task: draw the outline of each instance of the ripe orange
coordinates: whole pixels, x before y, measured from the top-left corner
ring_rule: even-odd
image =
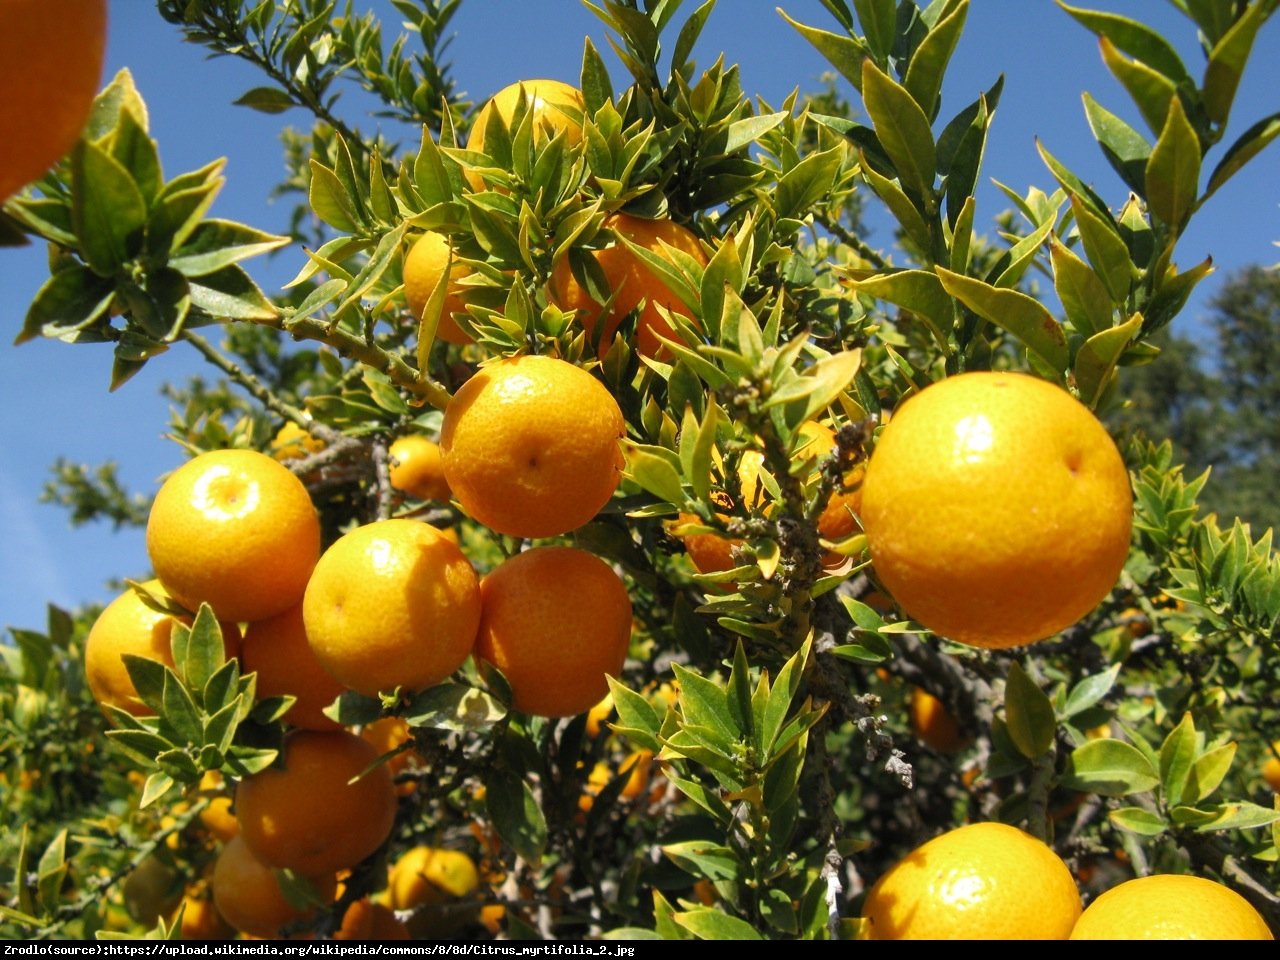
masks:
[[[116,707],[137,716],[151,715],[151,710],[139,699],[122,657],[127,654],[141,656],[174,667],[171,640],[174,618],[149,608],[131,588],[121,594],[104,609],[91,629],[85,644],[85,674],[91,693],[100,705]],[[238,656],[240,648],[240,631],[236,623],[220,623],[226,658]],[[163,598],[167,594],[157,579],[142,584],[150,594]]]
[[[919,739],[941,753],[956,753],[963,749],[967,742],[954,718],[937,698],[922,688],[916,686],[912,692],[909,707],[912,730]]]
[[[222,450],[200,454],[170,475],[157,494],[147,524],[147,550],[159,580],[180,603],[192,609],[207,601],[220,619],[235,621],[262,620],[299,603],[320,551],[320,524],[306,488],[289,470],[266,455],[253,450]]]
[[[393,519],[367,524],[341,537],[323,555],[308,586],[303,606],[306,633],[315,655],[327,671],[348,688],[369,696],[401,686],[414,692],[441,682],[462,664],[472,650],[480,614],[480,598],[476,572],[457,546],[433,527],[415,520]]]
[[[387,893],[390,905],[397,910],[411,910],[425,904],[436,903],[448,897],[459,898],[468,896],[480,886],[480,876],[474,861],[463,851],[423,846],[417,846],[404,853],[389,870]]]
[[[183,909],[181,925],[181,938],[205,940],[232,938],[236,930],[222,917],[208,892],[194,892],[189,890],[183,900]]]
[[[404,292],[408,308],[416,318],[421,319],[431,294],[447,269],[449,273],[448,285],[436,333],[437,338],[453,344],[467,344],[474,341],[453,318],[454,313],[467,312],[464,296],[466,287],[458,282],[472,272],[470,267],[455,260],[449,238],[437,232],[428,231],[415,241],[405,258],[403,272]]]
[[[1262,768],[1262,774],[1264,779],[1275,793],[1280,793],[1280,761],[1274,754],[1269,756]],[[1280,741],[1277,741],[1272,747],[1273,752],[1280,753]]]
[[[408,724],[402,717],[384,717],[362,728],[360,736],[372,745],[379,756],[385,755],[410,740],[412,733]],[[426,763],[416,750],[409,749],[398,753],[384,764],[394,779],[402,772],[423,767]],[[397,795],[406,796],[415,792],[417,784],[412,780],[396,783]]]
[[[389,474],[391,485],[396,489],[418,499],[448,502],[452,494],[443,469],[443,455],[438,444],[419,434],[412,434],[397,438],[389,447],[391,461]]]
[[[1081,915],[1069,938],[1076,940],[1167,940],[1202,939],[1225,940],[1273,940],[1274,936],[1261,915],[1241,896],[1226,886],[1207,879],[1186,875],[1152,875],[1127,881],[1101,894]]]
[[[43,174],[74,146],[87,120],[100,81],[105,51],[107,19],[107,0],[8,0],[0,5],[0,88],[6,92],[0,99],[0,139],[6,144],[0,164],[0,203]]]
[[[921,845],[884,873],[869,892],[862,908],[873,939],[1066,939],[1081,912],[1080,897],[1067,865],[1045,843],[1011,826],[991,821],[956,828]]]
[[[868,465],[861,491],[861,514],[876,574],[904,612],[934,632],[975,647],[1004,648],[1044,639],[1068,627],[1098,604],[1113,587],[1128,555],[1133,505],[1128,473],[1111,438],[1092,413],[1057,386],[1030,376],[1010,373],[968,373],[938,382],[907,401],[883,430]]]
[[[608,502],[621,480],[624,459],[618,441],[625,436],[625,424],[616,400],[598,380],[571,363],[545,356],[522,356],[503,360],[482,368],[455,394],[445,413],[441,437],[445,473],[454,495],[469,515],[497,532],[522,537],[548,537],[562,535],[587,523]]]
[[[209,803],[199,816],[201,823],[216,840],[227,842],[239,833],[239,824],[231,810],[232,800],[230,795],[224,794],[210,797]],[[223,790],[224,779],[221,773],[215,770],[204,771],[198,785],[199,791],[212,794]]]
[[[286,736],[283,753],[284,769],[272,767],[244,779],[236,791],[236,810],[243,839],[255,857],[271,867],[291,869],[307,875],[318,875],[352,867],[379,848],[389,834],[395,819],[396,796],[389,771],[383,765],[363,773],[379,757],[372,745],[347,731],[323,732],[300,730]]]
[[[344,686],[324,669],[308,641],[304,621],[302,604],[300,603],[275,616],[248,624],[242,644],[242,671],[257,673],[256,692],[259,698],[288,695],[297,698],[283,718],[294,727],[317,730],[336,730],[340,725],[321,712],[346,690]]]
[[[260,937],[273,938],[283,927],[305,920],[314,910],[294,906],[286,897],[280,886],[276,871],[256,858],[242,837],[235,837],[224,846],[215,864],[212,883],[213,899],[219,913],[237,930]],[[333,874],[308,877],[315,888],[318,901],[330,901],[336,886]]]
[[[600,337],[600,354],[608,351],[620,322],[633,310],[644,303],[638,321],[637,347],[642,356],[658,357],[664,348],[657,337],[675,338],[675,330],[658,312],[659,305],[676,314],[691,317],[691,312],[681,299],[623,243],[620,241],[593,254],[615,295],[607,316],[602,317],[603,305],[592,298],[574,276],[568,258],[559,259],[553,270],[548,289],[549,299],[562,310],[577,310],[589,339],[595,340],[597,323],[604,322]],[[675,263],[664,247],[671,247],[691,257],[704,267],[708,260],[696,236],[686,228],[668,219],[645,219],[620,213],[606,220],[605,225],[620,237]]]
[[[351,903],[343,917],[340,929],[334,933],[334,940],[410,940],[411,935],[406,925],[395,917],[394,911],[385,905],[371,901],[367,896]]]
[[[606,676],[620,673],[627,653],[632,625],[632,606],[624,584],[607,564],[590,553],[571,547],[540,547],[517,555],[501,564],[481,581],[482,613],[475,654],[499,667],[511,684],[515,709],[530,714],[551,717],[571,716],[589,710],[608,690]]]
[[[533,114],[533,134],[535,143],[543,142],[562,132],[570,146],[581,142],[585,106],[581,91],[565,82],[548,79],[535,79],[512,84],[499,91],[476,113],[466,145],[467,151],[485,153],[486,129],[490,117],[496,113],[509,129],[518,103],[523,95],[528,108]],[[467,179],[476,191],[484,189],[484,181],[476,174],[468,172]]]
[[[293,459],[301,459],[311,454],[323,451],[327,446],[325,442],[291,421],[285,423],[276,433],[271,444],[270,453],[273,459],[283,462]]]

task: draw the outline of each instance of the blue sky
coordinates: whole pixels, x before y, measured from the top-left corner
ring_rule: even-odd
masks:
[[[183,346],[156,360],[117,393],[107,394],[110,349],[41,342],[11,347],[27,305],[46,275],[42,249],[0,250],[0,355],[0,626],[41,627],[46,601],[68,606],[109,600],[108,579],[145,575],[148,563],[141,531],[114,532],[101,525],[72,530],[63,510],[36,502],[56,456],[92,465],[114,458],[129,488],[148,492],[183,459],[179,448],[163,438],[169,413],[158,386],[208,369]],[[1140,128],[1123,92],[1102,66],[1094,38],[1048,0],[975,0],[943,94],[944,120],[1005,72],[1007,82],[987,152],[977,220],[983,230],[1007,204],[989,180],[997,179],[1022,192],[1033,184],[1050,191],[1054,184],[1035,151],[1035,136],[1117,207],[1127,196],[1090,137],[1079,99],[1083,89]],[[148,104],[167,176],[196,168],[219,156],[226,156],[228,182],[212,213],[274,231],[283,228],[288,206],[270,206],[267,195],[283,170],[277,136],[283,125],[306,123],[300,111],[270,117],[230,105],[242,92],[263,82],[248,66],[229,58],[210,60],[157,15],[148,0],[112,0],[107,77],[127,65]],[[456,35],[448,51],[459,86],[475,101],[516,80],[546,77],[576,82],[585,35],[607,56],[618,90],[627,84],[625,73],[610,54],[602,23],[576,0],[466,0],[452,26]],[[1246,264],[1280,261],[1280,147],[1273,146],[1214,198],[1181,243],[1179,260],[1185,267],[1212,253],[1220,271],[1205,282],[1178,325],[1189,333],[1227,272]],[[743,88],[777,106],[792,89],[815,90],[828,65],[780,16],[773,0],[721,0],[695,52],[699,65],[710,65],[722,51],[727,62],[740,64]],[[1261,35],[1233,115],[1234,133],[1280,107],[1280,18],[1273,18]],[[1195,74],[1203,63],[1192,31],[1167,0],[1098,0],[1096,4],[1153,24],[1174,42]],[[252,261],[248,266],[270,291],[293,274],[302,254],[290,249],[274,263]],[[794,18],[829,30],[835,23],[818,0],[787,0],[781,4]],[[343,100],[345,112],[369,130],[375,121],[357,115],[363,102],[353,86]],[[387,4],[374,4],[384,16],[384,36],[394,35],[398,20]],[[414,131],[386,131],[412,144]],[[884,229],[871,242],[888,243]]]

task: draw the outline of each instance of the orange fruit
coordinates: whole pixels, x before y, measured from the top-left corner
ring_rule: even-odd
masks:
[[[598,737],[606,729],[606,724],[613,714],[615,706],[611,692],[607,693],[601,700],[591,707],[587,714],[585,726],[586,735],[592,738]]]
[[[389,447],[391,461],[389,474],[391,486],[417,499],[447,502],[451,499],[451,491],[443,469],[443,456],[439,445],[422,435],[412,434],[397,438]]]
[[[1280,760],[1273,754],[1280,753],[1280,740],[1271,746],[1273,752],[1263,765],[1262,774],[1264,779],[1275,793],[1280,793]]]
[[[440,902],[443,898],[464,898],[474,892],[480,885],[479,873],[473,860],[463,851],[423,846],[417,846],[404,853],[389,870],[387,893],[390,905],[397,910],[411,910],[423,905]]]
[[[157,493],[147,524],[147,550],[158,578],[173,597],[192,610],[207,601],[221,620],[252,621],[274,616],[299,602],[320,552],[320,524],[306,488],[288,469],[264,454],[250,450],[219,450],[198,455],[170,475]]]
[[[371,901],[367,896],[351,903],[343,917],[340,929],[334,933],[334,940],[395,940],[400,941],[412,939],[410,933],[406,925],[395,917],[394,911],[385,905]]]
[[[937,382],[906,401],[881,433],[867,467],[861,491],[861,516],[876,574],[903,611],[934,632],[969,645],[1003,649],[1052,636],[1077,621],[1103,599],[1115,584],[1128,554],[1133,504],[1128,474],[1113,441],[1091,412],[1059,387],[1030,376],[1012,373],[968,373]]]
[[[127,654],[144,657],[174,668],[171,641],[174,618],[149,608],[131,588],[113,600],[101,613],[91,629],[85,644],[85,669],[86,679],[94,699],[102,706],[113,706],[137,716],[151,715],[152,711],[139,699],[122,657]],[[240,631],[235,623],[220,623],[226,658],[239,655]],[[160,599],[168,595],[157,579],[142,584],[146,590]]]
[[[541,143],[562,132],[569,146],[581,143],[585,106],[582,94],[578,89],[564,82],[548,79],[535,79],[512,84],[502,89],[481,107],[474,119],[466,144],[467,151],[485,153],[486,129],[490,119],[495,113],[510,130],[516,108],[522,97],[533,116],[533,135],[535,143]],[[486,186],[477,174],[468,171],[466,176],[473,189],[479,191]]]
[[[625,424],[616,400],[598,380],[572,363],[544,356],[522,356],[503,360],[482,368],[456,393],[445,412],[441,437],[445,474],[454,495],[469,515],[497,532],[522,537],[553,537],[572,531],[592,519],[609,500],[621,480],[624,459],[618,441],[625,436]]]
[[[210,802],[199,815],[200,821],[212,836],[225,843],[238,834],[239,825],[232,810],[232,798],[227,795],[219,795],[210,797]],[[198,790],[208,794],[223,790],[224,779],[221,773],[215,770],[206,770],[199,781]]]
[[[183,910],[181,924],[181,938],[202,940],[227,939],[233,937],[236,931],[219,913],[209,893],[199,894],[189,891],[183,900]]]
[[[403,272],[404,292],[408,308],[417,319],[421,320],[431,294],[447,269],[449,273],[445,298],[436,332],[438,338],[452,344],[466,344],[474,342],[453,318],[454,314],[467,312],[464,297],[466,287],[457,282],[473,272],[469,266],[455,261],[449,237],[437,232],[427,231],[414,242],[405,258]]]
[[[509,558],[481,581],[482,613],[475,654],[500,668],[512,687],[514,709],[530,714],[551,717],[572,716],[592,708],[608,690],[606,676],[620,673],[627,653],[632,625],[632,607],[625,585],[605,562],[591,554],[572,547],[539,547]]]
[[[632,311],[643,304],[637,324],[637,348],[643,356],[658,357],[664,349],[658,338],[677,339],[673,327],[659,314],[658,305],[686,317],[693,317],[689,308],[622,240],[593,253],[614,296],[607,315],[602,315],[605,307],[593,298],[575,277],[567,257],[561,258],[554,266],[548,289],[549,299],[562,310],[577,310],[589,339],[595,341],[597,324],[603,324],[599,339],[601,355],[607,351],[622,320]],[[656,254],[674,264],[675,260],[665,248],[670,247],[691,257],[704,267],[708,261],[698,238],[686,228],[668,219],[646,219],[619,213],[608,218],[604,225],[620,237]]]
[[[37,179],[74,146],[88,118],[101,79],[107,31],[107,0],[6,0],[0,6],[0,86],[6,93],[0,100],[0,137],[6,145],[0,165],[0,203],[26,184]]]
[[[213,899],[218,911],[226,921],[238,930],[258,937],[271,938],[277,936],[281,928],[304,921],[315,910],[293,905],[281,889],[276,870],[256,859],[243,837],[235,837],[224,846],[215,864],[212,883]],[[332,873],[308,878],[314,887],[317,900],[322,903],[331,900],[335,887],[335,880]]]
[[[1089,905],[1077,922],[1070,938],[1076,940],[1168,940],[1201,939],[1224,940],[1273,940],[1274,936],[1263,918],[1242,896],[1220,883],[1190,875],[1152,875],[1127,881],[1103,893]]]
[[[967,742],[954,718],[947,710],[940,700],[920,687],[914,687],[910,698],[909,711],[912,730],[919,739],[941,753],[956,753],[963,749]]]
[[[325,442],[291,421],[285,423],[276,433],[271,444],[270,455],[278,461],[283,462],[293,459],[301,459],[311,454],[323,451],[327,446]]]
[[[411,730],[407,722],[402,717],[384,717],[362,728],[360,735],[375,748],[379,756],[389,753],[410,740],[412,735]],[[394,779],[402,772],[421,767],[425,764],[422,757],[413,748],[396,754],[384,764]],[[417,785],[413,780],[396,783],[397,795],[406,796],[413,793]]]
[[[277,615],[248,624],[242,644],[242,672],[257,674],[256,693],[259,698],[290,695],[297,699],[284,716],[284,721],[295,727],[317,730],[336,730],[341,725],[323,714],[323,710],[345,691],[345,687],[324,669],[308,641],[303,614],[303,605],[299,603]]]
[[[871,939],[1067,939],[1081,911],[1080,897],[1068,867],[1049,846],[1024,832],[1001,823],[985,822],[956,828],[919,846],[882,875],[866,896],[863,908]]]
[[[369,743],[346,731],[324,732],[300,730],[286,736],[283,752],[284,768],[272,767],[244,779],[236,791],[236,809],[242,837],[255,857],[271,867],[291,869],[307,875],[325,874],[354,866],[381,846],[389,834],[395,819],[396,796],[389,771],[382,765],[365,772],[379,755]]]
[[[303,603],[305,629],[314,654],[327,671],[348,688],[369,696],[401,686],[414,692],[439,683],[459,667],[471,652],[481,609],[476,572],[457,546],[433,527],[407,518],[374,522],[349,532],[329,547],[316,567]]]

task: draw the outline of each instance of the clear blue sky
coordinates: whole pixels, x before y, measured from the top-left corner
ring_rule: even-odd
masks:
[[[111,348],[42,342],[10,347],[32,296],[46,276],[43,250],[0,252],[0,400],[0,626],[42,627],[48,600],[65,606],[108,601],[107,579],[145,575],[147,562],[141,531],[116,534],[101,525],[71,530],[65,512],[36,500],[56,456],[94,465],[115,458],[130,489],[148,491],[183,459],[179,448],[162,438],[169,413],[158,387],[205,368],[182,346],[156,360],[116,394],[107,394]],[[1005,72],[1006,86],[987,153],[977,219],[983,230],[1006,204],[989,182],[995,178],[1023,192],[1033,183],[1051,192],[1054,184],[1035,152],[1035,136],[1118,208],[1127,195],[1090,138],[1079,99],[1082,89],[1141,128],[1123,93],[1100,63],[1095,39],[1048,0],[975,0],[944,94],[942,117],[949,117]],[[226,155],[228,181],[212,214],[281,230],[288,209],[268,205],[266,197],[283,169],[277,137],[282,125],[306,123],[300,111],[270,117],[230,105],[243,91],[262,82],[250,68],[230,58],[210,60],[159,18],[148,0],[112,0],[107,75],[129,66],[146,101],[168,177]],[[601,21],[575,0],[466,0],[452,27],[457,34],[448,52],[459,85],[476,101],[516,80],[547,77],[576,82],[585,35],[589,35],[611,64],[616,89],[626,86],[625,72],[611,57]],[[1184,267],[1211,253],[1218,267],[1180,320],[1180,329],[1190,332],[1226,273],[1245,264],[1280,261],[1280,147],[1273,146],[1214,198],[1179,246]],[[826,62],[778,16],[774,0],[721,0],[695,53],[702,66],[724,53],[727,62],[740,64],[743,88],[776,105],[793,89],[816,90]],[[1235,132],[1280,107],[1280,22],[1263,30],[1232,119]],[[1193,73],[1203,64],[1193,33],[1167,0],[1099,0],[1095,3],[1155,25],[1176,43]],[[275,264],[253,261],[248,265],[268,291],[292,275],[302,255],[288,250]],[[800,21],[834,30],[834,22],[818,0],[788,0],[780,5]],[[373,5],[384,14],[384,36],[394,35],[398,20],[387,4]],[[361,102],[353,87],[342,103],[355,116]],[[887,229],[871,242],[888,243]],[[698,5],[686,0],[685,16]]]

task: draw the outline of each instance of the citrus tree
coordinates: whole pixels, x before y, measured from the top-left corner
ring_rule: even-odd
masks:
[[[34,183],[4,200],[5,236],[48,245],[50,270],[17,337],[113,344],[112,388],[181,343],[209,361],[221,382],[174,387],[174,472],[140,505],[107,476],[64,473],[61,495],[80,514],[145,525],[154,580],[132,583],[106,610],[52,611],[47,632],[13,630],[0,670],[4,808],[15,829],[0,839],[0,929],[7,937],[714,938],[1267,936],[1280,927],[1278,783],[1280,566],[1265,535],[1197,509],[1206,476],[1187,477],[1164,438],[1107,434],[1129,368],[1161,362],[1157,340],[1211,266],[1177,264],[1177,242],[1201,205],[1280,134],[1280,119],[1231,117],[1237,84],[1275,0],[1175,2],[1204,51],[1194,71],[1160,33],[1119,13],[1063,7],[1088,32],[1145,130],[1084,95],[1091,130],[1119,180],[1104,196],[1040,145],[1048,187],[1017,196],[993,241],[974,200],[1002,80],[953,114],[941,96],[969,0],[824,0],[828,23],[788,22],[832,63],[840,87],[773,105],[750,99],[724,58],[701,70],[689,55],[715,4],[591,2],[626,74],[613,77],[588,38],[578,86],[532,78],[470,108],[440,58],[458,0],[394,0],[407,34],[386,45],[379,20],[322,1],[157,0],[158,12],[189,40],[254,64],[264,77],[240,102],[267,112],[305,107],[314,125],[287,138],[285,190],[299,194],[290,237],[209,216],[222,165],[166,176],[140,91],[123,71],[79,115],[85,128],[10,178]],[[335,86],[353,79],[421,135],[410,150],[366,134],[335,109]],[[270,294],[253,281],[252,259],[272,251],[298,264],[293,282]],[[868,244],[861,214],[879,204],[897,225],[893,252]]]

